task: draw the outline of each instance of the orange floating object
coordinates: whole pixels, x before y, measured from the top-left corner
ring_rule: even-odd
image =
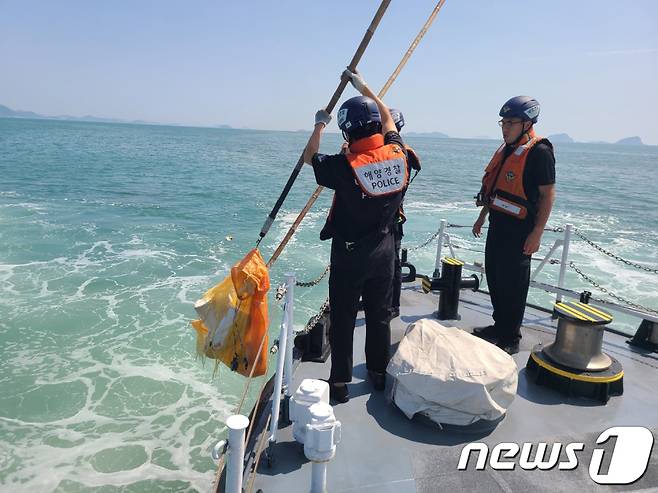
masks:
[[[233,370],[245,376],[249,376],[253,370],[253,377],[265,374],[267,368],[268,348],[268,337],[267,332],[269,323],[268,314],[267,295],[270,285],[268,269],[258,249],[253,249],[237,264],[232,267],[230,275],[209,290],[194,305],[200,319],[191,322],[197,333],[197,352],[206,357],[220,361]],[[263,347],[258,355],[262,343]]]

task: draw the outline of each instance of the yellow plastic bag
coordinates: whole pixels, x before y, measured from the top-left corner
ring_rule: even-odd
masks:
[[[255,365],[253,376],[263,375],[266,371],[268,352],[268,319],[267,292],[270,286],[267,267],[262,257],[257,249],[253,249],[237,264],[231,268],[231,275],[206,292],[200,300],[195,303],[195,309],[200,318],[191,322],[197,333],[197,352],[202,355],[220,361],[233,370],[245,376],[249,375]]]

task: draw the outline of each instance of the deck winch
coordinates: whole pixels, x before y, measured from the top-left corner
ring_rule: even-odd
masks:
[[[555,313],[559,317],[555,341],[545,347],[540,344],[534,347],[525,366],[538,385],[546,385],[569,395],[587,397],[606,402],[610,396],[623,394],[623,371],[621,365],[617,360],[602,352],[602,345],[605,328],[613,319],[610,314],[588,304],[580,302],[560,302],[555,304]]]
[[[460,289],[471,289],[476,292],[479,287],[479,278],[474,274],[468,277],[462,278],[462,269],[464,262],[451,257],[446,257],[441,260],[442,265],[440,277],[435,277],[431,278],[427,277],[422,277],[422,288],[425,293],[432,291],[439,291],[439,302],[438,311],[436,315],[439,320],[451,320],[460,318],[458,313],[459,303]]]

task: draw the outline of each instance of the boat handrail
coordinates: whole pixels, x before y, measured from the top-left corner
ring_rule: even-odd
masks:
[[[569,253],[572,234],[576,231],[572,224],[566,224],[564,228],[547,228],[554,232],[561,232],[565,235],[560,239],[556,239],[546,255],[542,258],[540,263],[531,275],[530,286],[556,295],[556,303],[561,301],[563,296],[577,299],[581,298],[582,293],[565,287],[566,268],[571,266],[575,268],[569,260]],[[658,323],[658,313],[640,305],[628,306],[629,302],[625,305],[599,298],[590,298],[593,300],[611,310],[655,323]],[[560,270],[557,286],[536,281],[535,279],[558,248],[562,248],[560,264]],[[451,237],[445,231],[450,225],[446,220],[442,218],[436,238],[437,244],[437,256],[435,262],[435,277],[437,274],[436,267],[440,262],[443,247],[447,246],[450,250],[453,257],[455,256]],[[464,269],[484,274],[485,270],[482,264],[476,263],[465,263]],[[606,290],[612,297],[618,297]]]

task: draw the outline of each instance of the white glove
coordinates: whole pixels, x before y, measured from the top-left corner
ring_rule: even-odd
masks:
[[[347,68],[343,73],[344,77],[348,78],[354,87],[358,92],[362,93],[367,86],[366,82],[361,75],[357,72],[352,72]]]
[[[331,122],[332,118],[330,114],[324,109],[323,109],[316,111],[315,118],[315,125],[316,125],[320,123],[324,125],[326,127]]]

